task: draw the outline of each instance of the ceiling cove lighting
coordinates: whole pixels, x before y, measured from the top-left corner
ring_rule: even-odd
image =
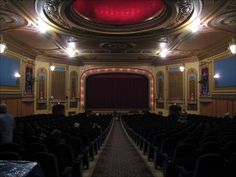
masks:
[[[188,28],[194,33],[197,32],[200,26],[201,22],[200,18],[199,17],[197,18],[193,21],[192,22],[189,26]]]
[[[164,7],[164,5],[163,0],[121,0],[117,1],[107,0],[74,0],[73,7],[73,9],[78,15],[95,22],[98,23],[108,24],[115,25],[127,25],[141,23],[145,21],[149,20],[158,15],[163,11]]]

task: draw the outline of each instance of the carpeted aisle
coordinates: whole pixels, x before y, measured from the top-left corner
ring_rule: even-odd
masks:
[[[145,164],[135,149],[129,141],[123,130],[119,121],[115,121],[114,126],[111,133],[106,145],[104,148],[103,152],[101,154],[97,164],[94,170],[92,177],[154,177],[146,166]]]

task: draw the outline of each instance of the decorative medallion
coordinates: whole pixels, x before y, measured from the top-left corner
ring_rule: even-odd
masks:
[[[55,21],[58,25],[68,28],[68,26],[65,22],[60,16],[59,14],[59,10],[58,8],[61,2],[61,0],[45,0],[43,4],[43,9],[44,13],[48,16],[47,17],[53,21]]]

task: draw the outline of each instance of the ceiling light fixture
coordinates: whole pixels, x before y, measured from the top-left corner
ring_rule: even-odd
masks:
[[[200,26],[201,22],[200,18],[199,17],[197,18],[193,21],[192,22],[189,26],[189,28],[193,33],[197,32]]]
[[[38,22],[37,26],[38,30],[42,33],[46,33],[49,29],[49,27],[42,19],[38,18]]]
[[[7,47],[6,48],[6,43],[3,42],[3,37],[1,33],[0,49],[0,52],[1,54],[4,53]]]
[[[78,54],[78,50],[76,48],[76,43],[74,42],[68,42],[68,47],[66,49],[66,53],[67,53],[69,57],[74,57]]]
[[[236,44],[233,36],[231,43],[229,45],[229,49],[232,54],[236,54]]]
[[[169,49],[165,48],[160,51],[160,55],[163,59],[164,58],[167,56],[168,50]]]
[[[166,44],[167,46],[166,42],[161,42],[160,45],[161,50],[162,49],[166,48]]]

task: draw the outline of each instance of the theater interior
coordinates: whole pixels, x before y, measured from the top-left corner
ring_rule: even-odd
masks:
[[[230,167],[235,165],[236,154],[231,152],[236,152],[236,89],[236,0],[83,0],[0,0],[0,102],[7,105],[9,114],[17,118],[13,141],[20,146],[12,160],[30,160],[23,163],[6,164],[19,167],[19,171],[23,171],[32,164],[31,160],[37,161],[44,172],[38,172],[38,177],[123,177],[127,176],[146,177],[210,177],[204,173],[211,168],[210,176],[219,177],[236,177],[236,172]],[[163,145],[163,139],[168,139],[170,143],[188,142],[189,147],[183,147],[185,153],[179,161],[175,150]],[[56,151],[58,167],[54,165],[48,155],[48,164],[43,163],[41,157],[33,155],[33,149],[40,150],[39,145],[43,153]],[[58,139],[49,137],[54,129],[59,129],[63,134],[62,142],[54,149]],[[207,151],[209,156],[203,157],[202,143],[209,137],[210,144]],[[208,160],[206,164],[212,163],[205,170],[200,163],[203,158]],[[72,148],[74,156],[65,160],[67,150]],[[39,130],[46,134],[48,138],[38,140]],[[71,125],[79,121],[80,131]],[[11,146],[0,146],[1,152]],[[0,159],[9,158],[0,153]],[[0,170],[5,162],[0,160]],[[63,158],[59,150],[64,148]],[[121,153],[127,159],[118,158]],[[28,175],[37,169],[32,167]],[[52,165],[51,171],[45,168]],[[182,115],[183,119],[175,118]],[[32,151],[26,155],[28,149]],[[81,142],[80,147],[76,143]],[[3,175],[10,171],[4,171]],[[183,118],[187,115],[187,120]]]

